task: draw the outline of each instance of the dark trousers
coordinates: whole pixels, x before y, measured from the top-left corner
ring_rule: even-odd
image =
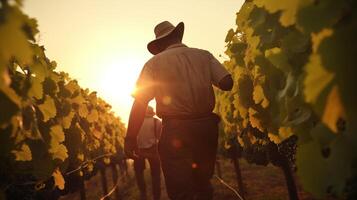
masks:
[[[217,148],[218,132],[218,125],[219,119],[217,115],[213,115],[208,117],[199,119],[190,120],[180,119],[163,119],[163,126],[162,133],[159,145],[159,152],[168,195],[171,200],[208,200],[212,199],[213,193],[213,189],[210,182],[214,172],[215,161]]]
[[[141,200],[145,200],[147,199],[146,192],[146,186],[144,176],[145,163],[145,159],[147,159],[149,163],[151,172],[152,186],[152,191],[153,199],[155,200],[159,200],[161,196],[161,174],[160,159],[157,150],[157,145],[156,145],[151,148],[147,149],[139,149],[139,158],[134,159],[134,165],[135,175],[138,187],[140,191],[140,198]]]

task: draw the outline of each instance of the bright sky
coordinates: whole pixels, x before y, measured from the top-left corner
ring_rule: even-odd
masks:
[[[57,62],[59,70],[69,73],[71,77],[77,79],[82,87],[98,92],[98,95],[112,105],[115,112],[127,123],[130,110],[133,100],[130,95],[135,85],[136,80],[143,65],[152,55],[147,51],[146,46],[154,37],[153,27],[161,21],[168,20],[175,25],[182,20],[185,24],[185,31],[183,42],[189,46],[209,50],[217,57],[224,52],[224,39],[229,28],[234,27],[235,15],[245,0],[183,0],[177,1],[167,0],[63,0],[25,0],[24,11],[32,17],[37,18],[41,34],[39,38],[41,44],[45,46],[48,57]]]

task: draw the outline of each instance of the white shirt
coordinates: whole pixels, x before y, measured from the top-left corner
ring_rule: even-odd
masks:
[[[158,143],[159,137],[160,137],[162,124],[160,120],[156,118],[152,117],[147,117],[147,115],[144,119],[143,123],[139,132],[138,137],[137,135],[138,148],[149,148]],[[156,123],[156,134],[155,131],[155,124],[153,123]]]
[[[215,105],[215,99],[212,84],[217,86],[222,79],[230,73],[226,70],[222,65],[212,54],[204,50],[194,48],[190,48],[183,44],[175,44],[170,46],[164,51],[156,55],[147,62],[144,66],[137,82],[137,90],[134,95],[135,99],[146,103],[150,100],[156,98],[156,109],[158,117],[169,116],[210,114],[213,110]]]

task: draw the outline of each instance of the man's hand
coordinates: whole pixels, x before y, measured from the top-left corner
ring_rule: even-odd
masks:
[[[226,76],[220,80],[219,85],[218,85],[221,90],[226,91],[230,91],[233,87],[233,80],[231,76],[232,75],[228,75]]]
[[[138,158],[137,151],[138,153],[137,139],[133,137],[125,137],[124,148],[125,155],[129,158],[133,159]]]

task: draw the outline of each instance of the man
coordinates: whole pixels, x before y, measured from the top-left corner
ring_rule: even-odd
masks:
[[[161,130],[161,121],[154,117],[155,113],[152,107],[148,106],[142,126],[137,137],[138,149],[138,157],[134,158],[134,166],[135,174],[140,193],[140,199],[145,200],[147,199],[145,179],[144,180],[145,159],[149,160],[152,182],[152,190],[153,200],[159,200],[161,195],[161,178],[160,176],[161,172],[160,161],[157,149],[158,140],[160,136]]]
[[[233,83],[231,76],[221,64],[207,51],[188,47],[181,43],[184,30],[184,23],[179,23],[176,27],[165,20],[154,28],[156,39],[148,44],[148,50],[154,55],[144,66],[137,82],[137,90],[129,119],[128,127],[125,142],[125,152],[130,157],[137,157],[136,137],[144,119],[145,110],[149,101],[155,98],[157,106],[157,114],[162,120],[163,126],[159,146],[159,152],[167,190],[169,198],[173,200],[212,199],[213,191],[210,181],[213,174],[217,147],[219,117],[212,113],[215,105],[215,99],[212,84],[225,91],[231,90]]]

